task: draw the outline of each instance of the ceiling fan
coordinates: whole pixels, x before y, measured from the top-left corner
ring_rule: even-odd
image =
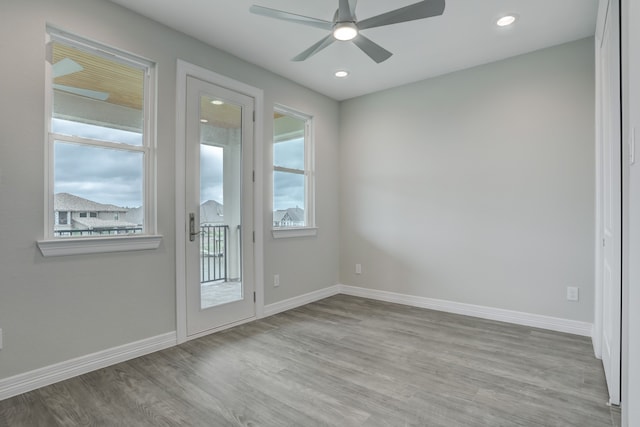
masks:
[[[84,67],[72,59],[67,57],[59,61],[52,65],[52,69],[53,79],[67,75],[82,71]],[[59,90],[78,95],[102,101],[109,99],[109,93],[59,84],[54,83],[52,88]]]
[[[333,17],[333,21],[329,21],[300,15],[256,5],[250,7],[251,13],[331,31],[331,33],[292,59],[294,61],[304,61],[336,41],[351,41],[373,60],[378,64],[386,60],[393,54],[361,34],[362,30],[442,15],[445,7],[445,0],[425,0],[366,19],[358,21],[355,14],[357,0],[339,0],[339,7]]]

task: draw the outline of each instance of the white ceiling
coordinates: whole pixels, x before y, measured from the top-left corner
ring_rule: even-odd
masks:
[[[442,16],[366,30],[362,34],[395,54],[381,65],[374,62],[350,42],[336,42],[304,62],[291,62],[292,58],[326,35],[327,31],[251,14],[248,8],[253,4],[331,21],[339,0],[110,0],[218,48],[335,99],[342,100],[551,46],[594,35],[598,0],[448,0]],[[411,4],[418,0],[359,0],[356,11],[359,20]],[[495,25],[497,18],[509,13],[518,15],[519,19],[510,28],[500,28]],[[347,79],[338,79],[332,75],[337,69],[348,69],[351,74]]]

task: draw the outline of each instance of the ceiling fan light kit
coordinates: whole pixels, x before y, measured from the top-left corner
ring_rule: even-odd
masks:
[[[358,34],[358,29],[355,23],[351,22],[345,22],[343,23],[337,23],[334,28],[333,32],[333,36],[336,40],[343,41],[348,41],[354,39]]]
[[[369,18],[359,21],[356,18],[355,12],[357,0],[339,0],[339,6],[334,16],[333,21],[329,21],[300,15],[256,5],[250,6],[250,12],[259,15],[331,31],[331,33],[292,59],[294,61],[304,61],[330,45],[337,40],[342,41],[351,41],[376,63],[380,63],[390,58],[393,54],[364,36],[361,31],[368,29],[438,16],[443,14],[445,7],[445,0],[425,0]]]

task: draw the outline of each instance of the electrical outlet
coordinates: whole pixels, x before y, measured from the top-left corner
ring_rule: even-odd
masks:
[[[274,274],[273,281],[273,285],[274,287],[278,287],[280,284],[280,279],[279,274]]]
[[[355,267],[355,273],[357,274],[361,274],[362,272],[362,265],[360,264],[356,264]]]
[[[567,288],[567,292],[566,297],[568,301],[578,301],[579,299],[579,288],[570,286],[568,287]]]
[[[2,328],[1,330],[0,328],[0,350],[2,350],[3,346]]]

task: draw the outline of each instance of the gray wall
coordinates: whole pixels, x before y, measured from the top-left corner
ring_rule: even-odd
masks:
[[[90,353],[175,330],[175,172],[174,161],[176,62],[179,58],[265,90],[264,142],[272,140],[272,104],[284,104],[315,117],[317,238],[276,239],[271,238],[271,147],[265,145],[264,176],[258,178],[264,189],[265,303],[269,304],[339,283],[586,321],[593,321],[593,48],[591,38],[345,102],[340,106],[334,101],[104,0],[0,0],[4,25],[0,26],[0,50],[7,59],[0,72],[0,326],[4,335],[4,347],[0,354],[0,379]],[[151,59],[158,63],[158,224],[164,239],[159,250],[129,253],[43,258],[34,242],[43,237],[44,163],[44,37],[46,23]],[[567,284],[581,287],[580,303],[569,303],[563,298]],[[363,275],[352,274],[355,262],[363,264]],[[272,288],[272,276],[280,273],[280,287]]]
[[[277,271],[281,276],[280,288],[265,286],[267,304],[336,284],[338,272],[338,178],[333,169],[338,160],[338,103],[280,77],[192,39],[104,0],[38,0],[20,1],[0,0],[2,23],[0,27],[0,50],[5,60],[0,70],[0,270],[0,323],[4,336],[4,347],[0,352],[0,379],[79,356],[175,330],[175,169],[174,162],[176,62],[179,58],[265,90],[265,144],[272,140],[273,103],[285,104],[313,116],[316,124],[317,204],[317,222],[320,228],[317,238],[272,240],[270,233],[271,211],[270,145],[265,146],[264,176],[257,178],[264,188],[265,266],[265,283],[272,283],[272,274]],[[34,242],[43,237],[44,163],[45,23],[153,60],[158,64],[158,230],[165,236],[159,250],[129,253],[43,258]]]
[[[594,62],[593,39],[589,38],[343,102],[341,106],[341,254],[340,279],[343,284],[589,322],[594,320]],[[565,296],[567,286],[580,286],[580,302],[567,302]],[[362,275],[354,275],[354,264],[362,263]]]

